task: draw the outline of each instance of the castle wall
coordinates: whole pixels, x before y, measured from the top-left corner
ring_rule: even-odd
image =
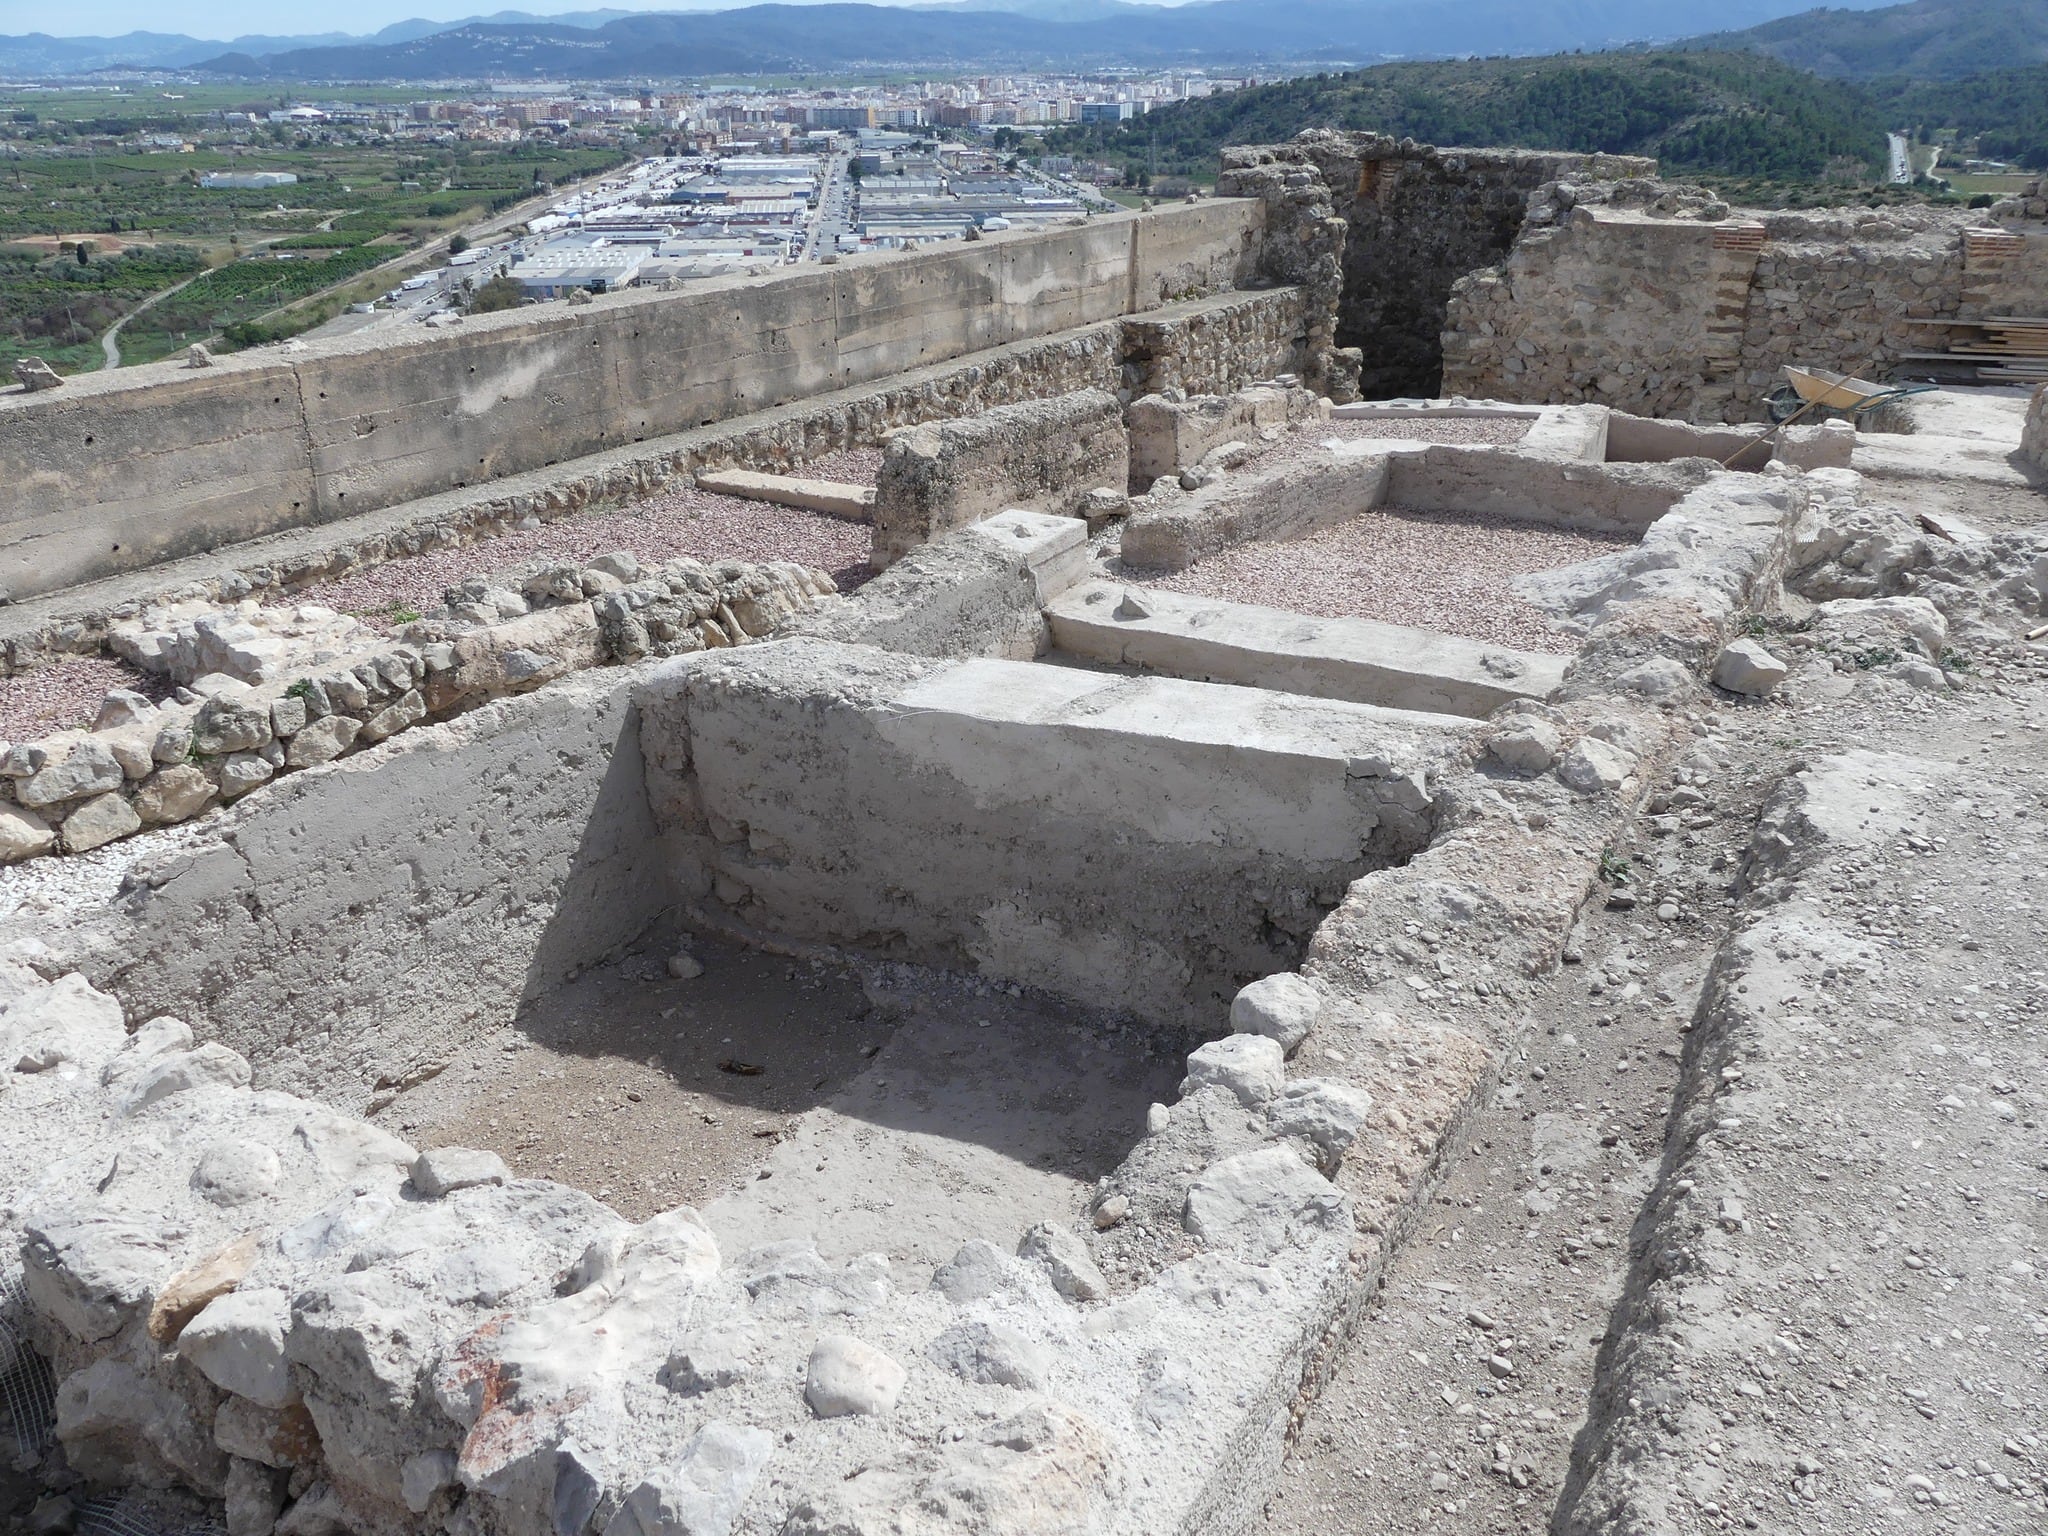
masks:
[[[476,319],[397,342],[366,336],[229,358],[201,373],[166,364],[74,378],[63,389],[0,398],[0,591],[16,599],[284,529],[314,525],[558,463],[1014,343],[1115,319],[1250,278],[1265,211],[1258,202],[1213,200],[934,250],[706,282],[680,294],[628,292],[583,307],[549,306]]]

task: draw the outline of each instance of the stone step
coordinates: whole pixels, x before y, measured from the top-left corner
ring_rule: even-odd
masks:
[[[699,490],[823,513],[855,521],[872,521],[876,494],[874,487],[811,478],[786,476],[736,469],[698,471],[694,477]]]
[[[1508,649],[1436,632],[1357,619],[1327,619],[1097,579],[1073,587],[1046,606],[1055,647],[1072,655],[1202,681],[1221,682],[1392,708],[1482,718],[1513,699],[1545,699],[1560,685],[1569,657]]]

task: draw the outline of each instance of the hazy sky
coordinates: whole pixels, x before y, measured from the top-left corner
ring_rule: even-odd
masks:
[[[243,34],[296,35],[325,32],[368,33],[391,23],[412,18],[451,20],[503,10],[523,10],[537,15],[586,10],[672,10],[724,8],[750,0],[728,0],[716,6],[685,0],[507,0],[315,0],[282,3],[278,0],[72,0],[55,7],[42,0],[0,0],[0,34],[45,33],[62,36],[112,36],[138,30],[221,39]],[[899,3],[895,0],[870,0],[874,3]]]

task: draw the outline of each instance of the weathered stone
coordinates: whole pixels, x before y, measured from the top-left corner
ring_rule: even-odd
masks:
[[[243,1458],[231,1458],[226,1476],[223,1516],[228,1536],[270,1536],[284,1505],[287,1482],[286,1475],[259,1462]]]
[[[130,1115],[172,1095],[206,1087],[248,1087],[252,1074],[247,1059],[218,1042],[208,1042],[190,1050],[173,1052],[154,1061],[139,1074],[125,1096],[124,1109]]]
[[[1214,1164],[1195,1179],[1187,1194],[1183,1215],[1184,1228],[1211,1246],[1247,1259],[1262,1260],[1300,1244],[1303,1234],[1337,1230],[1349,1221],[1344,1197],[1290,1149],[1277,1146],[1242,1154]]]
[[[68,852],[79,854],[139,831],[144,823],[125,797],[116,792],[97,796],[77,807],[64,820],[62,829],[64,846]]]
[[[1261,1035],[1277,1042],[1288,1056],[1293,1055],[1313,1030],[1324,1000],[1315,985],[1296,973],[1282,972],[1251,983],[1239,991],[1231,1004],[1230,1021],[1234,1033]]]
[[[1547,771],[1556,760],[1561,742],[1560,734],[1554,726],[1541,719],[1525,718],[1516,721],[1492,737],[1487,744],[1487,755],[1511,772],[1531,776]]]
[[[1585,795],[1617,791],[1634,770],[1634,758],[1627,752],[1595,737],[1587,736],[1580,739],[1560,763],[1557,770],[1558,778],[1570,788]]]
[[[1276,1133],[1309,1141],[1316,1149],[1321,1167],[1332,1173],[1368,1120],[1373,1100],[1364,1090],[1330,1080],[1309,1078],[1290,1081],[1267,1107],[1268,1120]]]
[[[274,777],[275,769],[266,758],[255,752],[237,752],[225,759],[218,769],[220,794],[223,800],[234,799],[259,787]]]
[[[1020,1333],[999,1323],[971,1320],[954,1325],[937,1336],[926,1348],[927,1356],[950,1373],[971,1383],[1004,1386],[1033,1391],[1045,1389],[1050,1365],[1044,1350]]]
[[[424,698],[418,691],[409,690],[400,697],[364,721],[361,730],[361,739],[372,743],[381,741],[406,729],[424,718],[427,712]],[[512,661],[510,653],[505,658],[508,680],[512,675]]]
[[[728,1536],[749,1493],[773,1452],[776,1438],[766,1430],[712,1420],[685,1441],[674,1464],[634,1488],[605,1529],[605,1536]]]
[[[114,689],[107,694],[94,721],[93,730],[98,733],[149,721],[157,714],[157,707],[143,695],[127,689]]]
[[[202,1150],[189,1179],[190,1188],[214,1205],[230,1208],[249,1203],[274,1191],[283,1172],[276,1152],[262,1143],[228,1138],[211,1143]]]
[[[287,750],[286,764],[295,768],[311,767],[333,760],[354,744],[362,727],[358,721],[348,715],[330,714],[311,722],[293,735]]]
[[[25,808],[0,804],[0,864],[12,863],[50,851],[56,844],[56,834],[42,816]]]
[[[62,756],[53,751],[40,769],[17,784],[16,795],[21,804],[34,810],[119,789],[126,779],[117,759],[104,745],[92,740],[78,740],[62,751]]]
[[[1109,1293],[1108,1283],[1097,1266],[1083,1239],[1069,1228],[1052,1222],[1042,1222],[1027,1230],[1020,1241],[1016,1256],[1045,1270],[1056,1292],[1075,1302],[1103,1300]]]
[[[460,1147],[442,1147],[421,1152],[412,1164],[411,1177],[415,1189],[426,1198],[437,1199],[457,1190],[484,1185],[501,1185],[511,1181],[511,1173],[501,1158],[493,1152]]]
[[[186,1326],[214,1301],[232,1291],[248,1272],[257,1256],[259,1237],[251,1232],[167,1279],[153,1302],[148,1321],[148,1333],[158,1344],[176,1343]]]
[[[289,1297],[276,1287],[225,1293],[210,1301],[177,1335],[179,1353],[217,1386],[264,1407],[280,1410],[296,1400],[284,1349],[284,1336],[290,1322]]]
[[[142,783],[135,796],[134,809],[144,824],[154,825],[179,822],[195,815],[215,798],[218,789],[203,771],[187,763],[161,769]]]
[[[193,741],[197,752],[211,756],[252,751],[273,738],[269,709],[222,692],[210,698],[199,709],[192,722]]]
[[[1766,696],[1789,676],[1789,668],[1756,639],[1738,639],[1723,647],[1715,659],[1712,676],[1716,685],[1729,691],[1750,696]]]
[[[893,1409],[907,1379],[906,1369],[882,1351],[848,1335],[827,1333],[819,1338],[808,1359],[805,1399],[818,1419],[883,1414]]]
[[[1285,1051],[1280,1041],[1261,1034],[1237,1034],[1202,1045],[1187,1058],[1187,1074],[1179,1088],[1183,1096],[1208,1086],[1219,1086],[1234,1094],[1247,1108],[1256,1108],[1275,1096],[1285,1077]]]

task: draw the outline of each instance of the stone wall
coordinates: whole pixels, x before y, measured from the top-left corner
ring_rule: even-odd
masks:
[[[53,390],[0,393],[0,481],[11,489],[0,509],[0,589],[18,598],[286,528],[304,527],[531,470],[943,362],[1216,292],[1253,277],[1264,207],[1255,201],[1211,199],[950,247],[694,284],[680,293],[628,291],[585,306],[541,305],[391,341],[375,334],[241,354],[194,372],[169,364],[80,376]]]
[[[1083,390],[1045,400],[1022,402],[969,417],[903,430],[890,438],[877,478],[872,563],[883,567],[927,540],[1014,507],[1065,515],[1081,513],[1092,491],[1107,487],[1121,498],[1129,478],[1130,443],[1117,397],[1101,390]]]
[[[2020,449],[2022,455],[2036,469],[2048,472],[2048,384],[2035,387],[2030,399],[2023,428]]]
[[[1446,318],[1444,390],[1541,402],[1598,402],[1646,416],[1680,416],[1703,422],[1756,421],[1788,362],[1881,379],[1950,343],[1945,320],[1964,316],[2037,313],[2048,298],[2048,237],[1973,229],[1980,215],[1915,207],[1751,214],[1731,209],[1702,192],[1652,181],[1606,185],[1554,184],[1533,198],[1527,226],[1505,262],[1459,281]]]
[[[1202,1024],[1219,1017],[1240,985],[1294,962],[1320,917],[1359,874],[1412,856],[1434,832],[1429,776],[1454,756],[1465,722],[1242,688],[983,659],[930,660],[808,640],[791,640],[662,668],[639,693],[650,798],[692,921],[966,969],[1164,1022]]]
[[[1454,282],[1465,274],[1501,261],[1516,239],[1530,192],[1566,176],[1602,178],[1648,174],[1655,162],[1633,157],[1486,149],[1444,149],[1372,133],[1313,130],[1282,146],[1225,150],[1220,188],[1241,195],[1270,195],[1283,211],[1267,214],[1272,235],[1260,259],[1301,265],[1284,278],[1316,294],[1336,288],[1333,347],[1359,350],[1358,393],[1367,398],[1438,395],[1445,311]],[[1297,210],[1299,252],[1290,252],[1284,235],[1288,208]],[[1280,186],[1266,193],[1278,170]]]
[[[1082,389],[1145,393],[1174,384],[1196,391],[1220,390],[1299,366],[1298,324],[1303,300],[1295,289],[1229,293],[1172,304],[1141,318],[1109,321],[907,372],[882,386],[839,390],[729,423],[687,431],[471,489],[444,493],[319,529],[277,534],[98,584],[76,596],[60,593],[0,607],[0,676],[42,664],[54,655],[97,653],[110,629],[149,602],[181,597],[233,602],[254,592],[287,591],[427,551],[466,546],[498,535],[532,518],[547,521],[689,484],[700,467],[733,467],[785,473],[842,448],[876,445],[894,429]]]

